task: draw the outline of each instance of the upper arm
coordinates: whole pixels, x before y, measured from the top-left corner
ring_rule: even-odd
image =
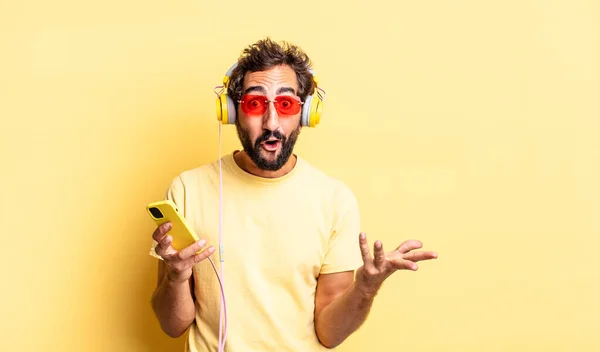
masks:
[[[319,273],[322,274],[332,274],[355,270],[362,265],[362,259],[359,242],[360,224],[360,215],[357,200],[351,191],[344,185],[341,182],[333,198],[331,207],[333,210],[329,231],[328,243]]]
[[[335,209],[332,220],[331,238],[329,240],[329,245],[318,277],[315,298],[315,319],[317,319],[323,309],[350,288],[354,282],[354,272],[362,263],[362,258],[358,238],[360,230],[360,217],[357,199],[346,185],[339,181],[333,200],[332,208]]]
[[[315,320],[317,319],[323,309],[324,308],[338,297],[348,290],[348,288],[354,283],[354,271],[345,271],[337,273],[323,274],[319,275],[317,283],[315,299]]]

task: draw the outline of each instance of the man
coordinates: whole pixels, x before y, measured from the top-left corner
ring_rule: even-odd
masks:
[[[308,57],[298,48],[287,43],[279,44],[267,38],[247,47],[231,75],[227,92],[236,105],[235,124],[243,149],[222,157],[223,189],[223,235],[225,258],[224,283],[228,324],[226,350],[235,352],[266,351],[324,351],[339,345],[364,322],[383,281],[398,269],[417,270],[416,262],[437,257],[434,252],[412,251],[421,247],[420,241],[406,241],[393,251],[385,254],[381,241],[375,241],[372,253],[364,232],[360,232],[359,210],[354,195],[343,183],[328,176],[294,153],[293,149],[301,129],[301,112],[298,108],[315,90]],[[158,227],[154,233],[151,253],[159,259],[158,283],[152,298],[152,306],[163,330],[170,336],[177,337],[189,330],[186,347],[188,351],[217,351],[219,333],[220,285],[208,259],[219,243],[219,161],[180,173],[170,185],[166,198],[173,200],[202,240],[179,252],[172,248],[167,226]]]

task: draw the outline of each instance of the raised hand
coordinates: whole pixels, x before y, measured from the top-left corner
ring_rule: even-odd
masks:
[[[437,258],[437,253],[429,251],[412,251],[422,247],[422,243],[417,240],[408,240],[404,242],[393,251],[386,253],[384,251],[382,242],[378,240],[374,242],[374,256],[371,255],[367,238],[365,233],[360,233],[359,238],[359,243],[364,265],[357,270],[356,281],[359,289],[368,297],[374,297],[385,280],[393,273],[397,270],[410,270],[414,271],[418,270],[418,266],[416,262],[426,260]]]
[[[202,239],[179,251],[171,246],[172,237],[167,234],[172,225],[168,222],[158,227],[157,227],[152,236],[154,240],[158,243],[155,248],[155,252],[162,257],[166,265],[167,276],[171,281],[180,282],[188,281],[192,274],[192,267],[196,264],[209,257],[215,251],[213,246],[199,253],[206,244],[206,240]]]

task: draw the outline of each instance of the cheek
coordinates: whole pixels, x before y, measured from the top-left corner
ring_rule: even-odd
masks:
[[[282,119],[280,120],[280,124],[286,136],[288,136],[295,132],[296,130],[301,128],[300,123],[300,118],[299,116],[297,117]]]
[[[251,140],[255,140],[262,132],[262,122],[260,118],[248,118],[245,116],[240,116],[239,121],[241,127],[248,135]]]

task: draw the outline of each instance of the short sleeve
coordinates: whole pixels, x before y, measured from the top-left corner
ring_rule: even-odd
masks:
[[[358,204],[356,198],[352,192],[345,184],[341,183],[337,191],[332,204],[334,211],[332,232],[327,253],[320,271],[321,274],[325,274],[345,271],[356,270],[363,264],[359,244],[360,222],[360,216]]]
[[[185,189],[180,175],[174,179],[172,181],[166,192],[164,199],[173,201],[177,206],[180,209],[184,210],[185,205],[184,201],[185,197]],[[156,253],[155,248],[158,243],[153,239],[152,242],[149,254],[153,257],[162,260],[164,259]]]

